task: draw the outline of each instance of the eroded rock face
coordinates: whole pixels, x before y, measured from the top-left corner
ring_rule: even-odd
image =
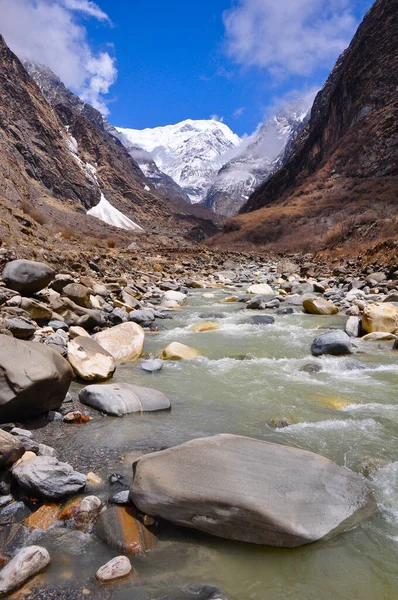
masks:
[[[11,336],[0,335],[0,422],[23,419],[37,416],[49,410],[54,410],[60,407],[65,397],[73,377],[73,372],[67,361],[56,351],[42,344],[17,340]]]
[[[95,335],[94,339],[118,361],[135,361],[141,354],[144,346],[145,334],[141,326],[133,322],[127,322],[103,331]]]
[[[364,480],[355,474],[314,453],[240,436],[224,434],[212,437],[197,439],[173,448],[141,457],[133,465],[132,501],[139,509],[147,514],[160,517],[181,525],[226,538],[259,544],[283,547],[296,547],[316,541],[348,529],[376,510],[376,503]]]
[[[170,409],[171,406],[170,401],[162,392],[154,389],[133,385],[126,383],[117,383],[119,384],[97,385],[91,385],[82,389],[79,394],[79,400],[83,403],[108,414],[121,417],[126,414],[138,412],[150,412]]]
[[[56,274],[51,267],[43,263],[39,262],[19,259],[9,262],[4,269],[2,274],[2,278],[8,288],[12,289],[24,294],[33,294],[48,286]]]

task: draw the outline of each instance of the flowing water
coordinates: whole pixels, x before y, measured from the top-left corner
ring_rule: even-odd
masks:
[[[214,585],[231,600],[396,600],[398,596],[398,375],[397,353],[391,351],[391,343],[358,342],[355,358],[365,369],[352,369],[352,357],[325,357],[314,360],[322,365],[322,372],[311,374],[300,370],[307,362],[314,362],[309,350],[312,339],[326,328],[344,326],[344,317],[318,317],[300,313],[276,317],[275,324],[262,326],[240,323],[251,311],[242,311],[242,304],[216,304],[225,293],[217,289],[215,299],[203,299],[199,289],[190,295],[188,305],[179,311],[175,319],[161,322],[167,328],[163,333],[146,335],[145,353],[155,353],[174,340],[197,348],[203,356],[193,361],[167,362],[161,373],[147,374],[140,369],[140,361],[119,367],[114,379],[160,389],[170,397],[173,409],[168,413],[130,415],[122,419],[98,416],[86,426],[70,426],[66,443],[81,460],[99,459],[106,474],[116,470],[131,479],[131,461],[141,453],[178,444],[190,439],[224,432],[244,435],[314,451],[356,471],[363,463],[378,467],[369,480],[379,503],[379,513],[355,529],[331,540],[292,550],[265,548],[227,541],[171,526],[162,526],[157,548],[144,557],[132,559],[137,575],[135,583],[127,582],[102,589],[92,580],[96,569],[117,554],[100,542],[82,534],[61,535],[59,529],[30,535],[48,547],[54,560],[46,577],[61,587],[80,579],[94,598],[140,599],[141,584],[151,598],[159,598],[167,590],[180,589],[190,584]],[[204,333],[191,333],[188,328],[199,321],[199,314],[224,312],[220,330]],[[289,426],[272,428],[279,419],[287,421]]]

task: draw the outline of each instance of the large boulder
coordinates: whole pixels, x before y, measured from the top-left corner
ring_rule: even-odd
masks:
[[[79,400],[83,403],[108,414],[121,417],[126,414],[138,412],[140,413],[157,411],[170,409],[170,400],[161,392],[157,390],[125,383],[115,383],[106,385],[91,385],[84,388],[79,392]]]
[[[366,306],[363,312],[362,325],[363,330],[367,333],[377,332],[398,333],[398,307],[392,303],[385,302],[383,303],[376,303]]]
[[[375,512],[376,503],[363,478],[321,456],[307,451],[240,436],[224,434],[212,437],[197,439],[173,448],[140,457],[133,465],[133,481],[130,494],[135,505],[146,514],[163,518],[178,524],[222,537],[251,543],[282,547],[297,547],[329,537],[352,527],[365,517]]]
[[[51,560],[48,552],[45,548],[38,546],[29,546],[19,551],[4,568],[0,571],[0,597],[18,589],[27,581],[47,567]]]
[[[351,338],[342,330],[336,330],[317,336],[313,341],[311,347],[311,353],[315,356],[319,356],[325,354],[339,356],[353,353]]]
[[[181,292],[172,290],[169,290],[164,293],[161,305],[166,305],[167,302],[176,302],[178,305],[182,306],[187,300],[187,295]]]
[[[82,379],[88,381],[105,381],[114,375],[116,368],[116,362],[112,355],[93,339],[86,336],[79,336],[68,342],[68,349],[67,358],[75,373]]]
[[[74,470],[69,464],[58,461],[55,457],[49,456],[35,456],[27,460],[22,460],[14,465],[12,469],[12,473],[18,484],[29,494],[36,497],[51,500],[58,500],[68,495],[77,493],[85,487],[86,483],[86,476]]]
[[[303,301],[303,306],[306,312],[317,315],[333,315],[338,313],[338,309],[333,302],[320,297],[311,297],[313,298],[308,298]]]
[[[270,295],[274,293],[270,285],[266,284],[267,283],[264,283],[260,284],[254,284],[250,286],[247,290],[247,293],[250,294],[266,295]]]
[[[1,277],[9,289],[15,290],[23,294],[33,294],[48,286],[56,274],[51,267],[43,263],[39,262],[19,259],[9,262],[4,269]]]
[[[0,335],[0,423],[15,420],[20,421],[28,418],[35,417],[49,410],[55,410],[59,408],[65,397],[73,377],[73,372],[68,362],[56,351],[42,344],[31,342],[21,341],[7,335]]]
[[[95,335],[94,339],[114,357],[117,361],[133,361],[141,356],[144,344],[145,334],[141,326],[133,322],[126,322],[101,332]]]

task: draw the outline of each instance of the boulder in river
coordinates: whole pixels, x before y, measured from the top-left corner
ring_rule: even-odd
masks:
[[[68,360],[76,374],[82,379],[88,381],[104,381],[112,377],[116,369],[116,362],[112,355],[93,339],[89,337],[82,336],[74,339],[68,342],[68,352],[67,356]]]
[[[36,456],[28,460],[23,460],[15,465],[12,469],[12,473],[18,484],[29,494],[36,497],[52,500],[58,500],[68,495],[76,493],[85,487],[86,483],[86,476],[74,470],[69,464],[58,461],[55,457],[47,456]]]
[[[275,318],[271,315],[253,315],[241,322],[245,324],[258,325],[267,325],[272,324],[275,322]]]
[[[170,401],[163,393],[157,390],[125,383],[114,383],[105,385],[91,385],[82,389],[79,394],[79,400],[83,403],[108,414],[120,417],[130,413],[136,413],[151,412],[170,409],[171,406]]]
[[[333,315],[338,313],[338,309],[332,301],[319,297],[313,297],[303,300],[303,306],[306,312],[317,315]]]
[[[363,330],[367,333],[377,332],[398,333],[398,306],[396,306],[392,303],[382,302],[384,303],[376,303],[366,306],[363,312],[362,323]]]
[[[21,341],[7,335],[0,335],[0,422],[7,422],[15,419],[20,421],[31,417],[35,417],[47,411],[59,408],[65,397],[73,377],[73,372],[68,362],[56,351],[42,344],[31,342]]]
[[[165,360],[181,360],[183,359],[188,360],[192,360],[200,356],[197,350],[186,345],[182,344],[178,342],[172,342],[162,351],[161,358]]]
[[[0,572],[0,595],[5,595],[20,588],[28,580],[39,573],[47,567],[51,560],[48,552],[45,548],[38,546],[29,546],[19,551],[11,560]]]
[[[150,359],[143,361],[140,368],[146,372],[153,373],[158,372],[162,370],[164,365],[163,361],[160,359]]]
[[[55,275],[54,271],[49,265],[39,262],[20,259],[9,262],[4,269],[2,274],[2,278],[7,287],[23,294],[33,294],[45,288],[51,282]]]
[[[318,356],[326,354],[338,356],[354,353],[350,337],[342,330],[335,330],[316,337],[313,341],[311,347],[311,352],[314,356]]]
[[[164,293],[161,305],[166,306],[166,302],[172,301],[170,302],[175,302],[180,306],[181,306],[185,303],[187,299],[187,295],[181,292],[172,290],[169,290]]]
[[[361,330],[361,319],[357,316],[349,316],[349,317],[346,322],[345,329],[345,331],[350,337],[355,338],[359,337]]]
[[[130,495],[135,505],[146,514],[163,518],[177,524],[229,539],[280,547],[296,547],[315,542],[351,528],[363,518],[373,514],[376,509],[375,499],[363,478],[321,456],[303,450],[230,434],[223,434],[212,437],[196,439],[176,447],[142,456],[133,463],[133,480]]]
[[[112,506],[101,513],[97,522],[95,529],[96,535],[112,548],[122,552],[126,552],[138,555],[142,555],[147,551],[153,549],[157,541],[156,537],[139,521],[135,517],[131,508],[122,506]]]
[[[133,361],[141,356],[144,344],[145,334],[141,326],[133,322],[125,322],[96,334],[93,338],[114,357],[117,361]]]
[[[190,327],[190,331],[195,332],[205,332],[212,331],[220,329],[220,324],[216,322],[210,321],[205,321],[197,323],[194,324]]]
[[[264,295],[270,295],[274,293],[270,285],[266,284],[267,283],[263,283],[261,284],[254,284],[250,286],[247,290],[248,295],[249,294]]]
[[[129,559],[122,555],[114,558],[109,561],[99,569],[96,573],[96,577],[100,582],[105,583],[123,578],[130,574],[132,570],[132,566]]]

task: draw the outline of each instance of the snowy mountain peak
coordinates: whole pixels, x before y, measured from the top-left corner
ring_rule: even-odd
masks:
[[[225,124],[214,120],[196,120],[188,119],[176,124],[141,130],[125,128],[116,128],[132,145],[137,146],[149,153],[159,169],[171,177],[188,195],[192,203],[200,202],[205,196],[215,176],[223,163],[222,157],[241,143],[241,139]]]

